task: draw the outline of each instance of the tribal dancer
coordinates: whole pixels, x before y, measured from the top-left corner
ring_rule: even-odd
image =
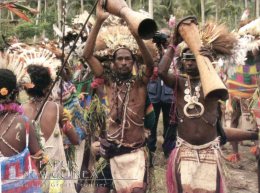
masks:
[[[170,156],[167,171],[167,184],[169,193],[185,192],[190,193],[195,192],[216,193],[227,192],[224,182],[220,146],[225,136],[220,125],[219,103],[217,97],[203,97],[202,83],[201,82],[203,74],[201,76],[198,67],[197,59],[188,46],[182,48],[180,52],[181,72],[185,74],[177,74],[176,69],[173,74],[168,72],[171,63],[179,40],[178,35],[174,35],[171,43],[159,64],[159,75],[169,87],[176,86],[175,96],[177,109],[173,109],[174,115],[176,115],[178,124],[177,129],[178,135],[176,145]],[[204,61],[208,59],[212,60],[211,54],[204,49],[202,49],[198,52]],[[183,25],[188,25],[190,24],[197,25],[196,18],[190,16]],[[227,35],[221,37],[227,38],[225,42],[226,48],[230,43],[234,44],[233,38]],[[227,140],[236,140],[235,136],[231,133],[233,130],[228,130]],[[222,30],[217,30],[219,33],[212,33],[217,40],[221,35]],[[217,29],[217,27],[213,27],[210,29]],[[188,34],[193,36],[195,34]]]
[[[4,193],[11,192],[18,192],[16,193],[26,192],[30,193],[37,192],[42,192],[41,187],[41,182],[39,179],[38,172],[33,158],[41,159],[42,152],[38,143],[34,128],[27,117],[23,115],[24,112],[17,100],[18,92],[19,92],[18,83],[22,74],[18,67],[19,63],[12,63],[15,59],[11,56],[8,57],[0,52],[0,167],[1,171],[0,184],[0,192]]]
[[[52,99],[58,102],[62,99],[62,103],[65,110],[69,112],[71,116],[70,120],[75,129],[78,136],[79,142],[78,146],[74,144],[65,136],[64,140],[65,152],[68,164],[70,171],[72,171],[78,175],[80,175],[80,179],[78,181],[77,187],[77,191],[80,192],[82,185],[84,177],[84,173],[86,169],[83,163],[83,159],[85,150],[85,146],[90,146],[86,142],[86,133],[88,125],[84,117],[84,110],[80,104],[80,102],[76,92],[76,88],[71,80],[71,74],[69,68],[67,65],[62,75],[60,81],[57,82],[52,91]],[[61,90],[63,91],[61,95]],[[62,90],[61,88],[62,84]]]
[[[34,122],[38,125],[37,131],[41,139],[40,141],[43,149],[49,159],[47,164],[42,167],[43,171],[42,176],[45,180],[43,188],[44,192],[51,192],[55,189],[57,191],[66,192],[71,193],[76,192],[73,182],[71,178],[71,172],[67,164],[66,159],[63,143],[63,135],[67,136],[71,143],[75,145],[79,145],[79,139],[70,121],[69,117],[60,105],[52,101],[47,101],[44,105],[42,110],[40,113],[39,119]],[[51,85],[52,81],[49,69],[40,65],[28,65],[27,70],[28,76],[31,81],[31,88],[24,89],[28,95],[29,95],[30,99],[28,103],[22,104],[25,110],[25,114],[32,120],[34,120],[46,96],[47,92]]]
[[[186,76],[179,76],[177,81],[178,90],[177,99],[178,135],[175,149],[171,153],[167,174],[168,188],[170,193],[202,191],[205,192],[223,192],[223,179],[221,178],[222,172],[220,165],[220,139],[217,132],[216,125],[218,121],[218,100],[206,100],[201,97],[202,93],[199,72],[197,67],[195,57],[188,48],[181,53],[183,67],[186,74]],[[167,75],[167,63],[171,64],[167,57],[163,57],[162,61],[159,65],[159,74],[167,85],[175,85],[175,77],[169,79]],[[190,105],[189,112],[197,115],[193,118],[192,114],[187,113],[187,109],[185,108],[192,98],[197,101],[195,106]],[[174,50],[170,47],[165,55],[169,57],[170,53],[173,57]],[[217,184],[218,181],[221,185]]]
[[[99,4],[97,8],[97,20],[87,40],[83,56],[87,61],[96,77],[104,77],[110,112],[108,116],[108,127],[106,136],[101,141],[101,146],[100,151],[101,155],[109,159],[113,181],[117,192],[119,193],[124,192],[145,192],[146,155],[144,147],[145,145],[145,133],[144,124],[145,104],[147,93],[146,89],[149,79],[152,74],[153,61],[151,56],[145,45],[138,35],[133,32],[132,33],[141,51],[143,60],[146,65],[146,69],[139,69],[143,70],[135,76],[131,73],[136,60],[132,50],[127,47],[119,47],[114,49],[112,61],[113,63],[113,67],[112,72],[106,72],[98,59],[93,56],[94,48],[98,33],[104,20],[108,17],[108,13],[104,12]],[[98,189],[98,192],[109,192],[109,189],[104,188],[103,190]],[[128,36],[128,42],[131,41],[132,36]]]
[[[234,57],[234,64],[229,66],[229,78],[227,81],[227,85],[229,89],[230,100],[229,101],[227,110],[231,113],[231,127],[240,127],[243,129],[251,130],[255,130],[256,124],[250,109],[251,104],[253,104],[253,95],[257,87],[257,79],[259,75],[260,71],[260,66],[259,62],[260,58],[260,53],[259,49],[260,45],[259,34],[260,34],[259,30],[255,30],[260,23],[260,19],[257,19],[245,25],[238,30],[239,40],[239,45],[235,51],[236,55]],[[232,145],[233,149],[233,153],[228,157],[230,161],[235,162],[240,160],[239,147],[238,142],[233,142]],[[253,146],[250,151],[254,154],[256,153],[256,146]]]

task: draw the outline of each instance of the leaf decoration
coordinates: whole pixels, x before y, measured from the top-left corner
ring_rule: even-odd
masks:
[[[20,18],[28,22],[32,22],[31,21],[25,14],[14,7],[12,6],[6,6],[7,9],[15,14]]]
[[[40,12],[38,11],[37,10],[30,7],[21,5],[22,4],[15,3],[14,4],[17,9],[32,13],[32,14],[36,14]]]
[[[31,21],[28,17],[23,11],[28,12],[33,14],[37,14],[38,12],[37,10],[26,6],[24,6],[14,2],[2,2],[4,3],[0,3],[0,10],[1,8],[5,8],[7,9],[18,16],[20,18],[28,22],[32,22]]]

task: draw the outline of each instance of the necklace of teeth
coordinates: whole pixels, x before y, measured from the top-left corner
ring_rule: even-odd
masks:
[[[188,102],[187,103],[184,107],[184,114],[189,118],[196,118],[201,116],[202,115],[203,115],[205,109],[204,108],[203,104],[199,102],[200,92],[201,88],[201,84],[200,81],[196,87],[195,86],[194,92],[192,95],[192,90],[190,81],[190,77],[188,77],[186,82],[185,83],[185,87],[186,87],[184,91],[184,101]],[[194,107],[197,112],[193,113],[189,113],[188,111],[194,109]],[[197,108],[195,107],[199,107],[199,109]],[[198,111],[199,110],[201,111]]]

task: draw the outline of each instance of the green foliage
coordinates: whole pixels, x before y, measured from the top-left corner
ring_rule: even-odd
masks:
[[[20,40],[24,40],[28,38],[32,38],[35,36],[33,35],[38,35],[40,34],[40,30],[39,27],[31,23],[24,22],[24,23],[19,24],[18,26],[14,28],[15,34],[17,35]]]
[[[12,21],[10,12],[6,9],[1,9],[0,28],[0,35],[4,35],[7,37],[12,36],[16,36],[23,41],[30,41],[36,34],[38,38],[42,36],[44,30],[46,38],[53,39],[54,37],[52,26],[58,23],[57,18],[58,13],[57,6],[57,1],[46,0],[47,4],[47,12],[44,11],[44,1],[42,0],[41,11],[38,25],[36,27],[36,15],[30,15],[31,23],[27,23],[15,16]],[[157,23],[159,28],[165,27],[167,26],[167,22],[171,14],[174,15],[178,19],[188,15],[196,15],[199,21],[201,20],[201,0],[153,0],[154,18]],[[205,16],[206,20],[215,20],[217,14],[218,22],[224,22],[232,29],[237,28],[241,16],[244,10],[244,0],[204,0],[205,4]],[[75,15],[79,14],[81,9],[80,0],[76,1],[68,1],[67,8],[68,7],[66,24],[70,24],[71,20]],[[148,11],[148,0],[132,0],[131,2],[133,11],[141,9]],[[90,12],[96,0],[84,0],[84,9]],[[251,18],[254,18],[255,14],[255,1],[248,1],[248,5],[251,13]],[[26,1],[22,4],[35,8],[37,7],[38,1]],[[0,39],[0,48],[3,44],[2,37]]]
[[[167,26],[167,22],[169,18],[169,14],[170,16],[169,12],[168,7],[164,5],[158,5],[154,7],[154,18],[157,23],[158,27],[161,28],[165,27]]]
[[[42,9],[42,13],[40,13],[40,16],[38,25],[36,25],[36,17],[31,15],[30,17],[31,21],[32,22],[26,22],[20,19],[15,19],[13,22],[10,17],[4,20],[1,20],[0,25],[0,35],[3,35],[7,37],[15,36],[22,41],[27,42],[32,42],[33,37],[36,36],[40,37],[42,34],[44,30],[45,32],[45,36],[50,39],[53,39],[54,37],[52,26],[57,20],[57,14],[55,10],[55,7],[50,6],[49,8],[48,6],[48,10],[45,15]],[[0,47],[4,46],[3,45],[3,41],[1,37],[0,39]],[[6,13],[3,14],[7,14],[7,11]],[[54,3],[53,6],[55,5]]]

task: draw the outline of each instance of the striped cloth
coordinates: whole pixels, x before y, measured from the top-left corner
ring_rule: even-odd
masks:
[[[218,188],[219,193],[224,193],[228,192],[226,185],[225,187],[224,171],[223,169],[221,151],[219,142],[219,138],[218,138],[206,144],[202,145],[194,145],[190,144],[177,136],[176,147],[172,152],[169,158],[168,162],[166,175],[167,187],[168,193],[177,193],[181,191],[187,193],[198,193],[196,192],[205,193],[215,193]],[[219,171],[219,181],[217,175],[217,174]]]
[[[252,65],[248,65],[238,66],[236,69],[236,73],[231,76],[227,81],[226,83],[228,88],[228,90],[231,96],[233,96],[241,98],[250,98],[253,94],[256,88],[257,88],[256,81],[260,71],[260,64],[256,64]]]

